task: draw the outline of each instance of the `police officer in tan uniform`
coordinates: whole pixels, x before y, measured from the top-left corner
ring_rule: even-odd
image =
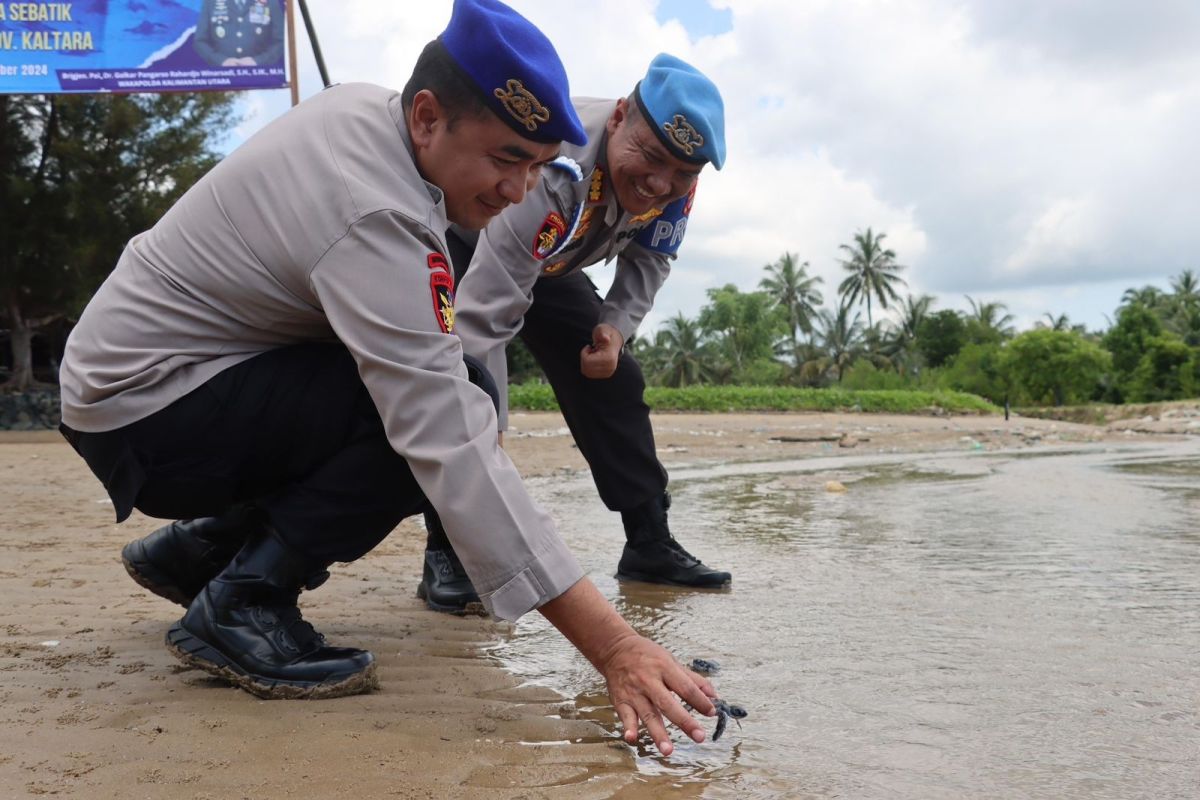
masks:
[[[479,235],[472,257],[468,233],[450,239],[456,268],[471,258],[456,299],[457,329],[466,353],[483,359],[505,398],[505,344],[519,334],[547,375],[569,427],[607,507],[621,513],[627,540],[617,568],[617,578],[707,588],[725,586],[731,573],[708,567],[673,538],[667,523],[667,474],[656,456],[648,408],[643,400],[644,380],[636,360],[623,347],[649,309],[681,245],[694,198],[697,178],[708,163],[719,170],[725,156],[723,104],[716,86],[693,66],[663,53],[655,58],[629,98],[618,100],[574,99],[590,141],[584,146],[564,146],[563,155],[524,204],[507,209]],[[418,592],[434,610],[457,612],[476,598],[472,586],[432,513],[423,576]],[[602,300],[583,271],[583,267],[617,260],[614,282]],[[504,428],[506,402],[501,403],[500,424]]]
[[[194,40],[194,49],[208,62],[216,66],[249,66],[281,63],[284,55],[284,21],[279,0],[204,0],[198,17]]]
[[[195,184],[151,230],[132,239],[70,336],[62,368],[63,433],[106,487],[121,521],[135,508],[148,515],[179,520],[124,548],[125,567],[145,588],[188,605],[185,615],[167,631],[167,647],[180,659],[263,697],[330,697],[365,691],[376,684],[374,655],[364,650],[331,646],[300,616],[298,593],[324,583],[334,562],[355,560],[379,543],[402,518],[433,505],[489,612],[511,621],[537,608],[603,673],[628,741],[636,739],[639,718],[664,753],[672,750],[663,715],[699,742],[704,732],[679,700],[711,716],[713,687],[629,627],[583,574],[547,515],[534,504],[496,439],[496,414],[487,393],[471,382],[453,326],[454,278],[446,258],[445,228],[479,229],[528,191],[565,141],[581,146],[587,139],[568,99],[566,75],[549,41],[528,22],[497,0],[457,0],[448,28],[424,50],[403,93],[360,83],[329,88],[272,122]]]

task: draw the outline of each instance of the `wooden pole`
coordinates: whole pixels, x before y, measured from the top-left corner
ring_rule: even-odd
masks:
[[[299,102],[298,74],[294,16],[295,6],[295,0],[287,0],[287,24],[288,52],[290,79],[291,103],[295,107]]]

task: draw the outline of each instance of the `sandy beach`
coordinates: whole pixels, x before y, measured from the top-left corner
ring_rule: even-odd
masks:
[[[570,702],[542,688],[519,685],[487,651],[510,627],[505,623],[433,614],[415,597],[424,533],[419,521],[407,520],[384,544],[357,563],[336,566],[332,581],[302,602],[307,617],[334,642],[370,648],[378,657],[381,689],[369,695],[326,701],[262,701],[182,665],[163,648],[162,635],[183,610],[139,588],[126,575],[118,559],[121,546],[163,523],[138,515],[118,527],[101,486],[55,432],[0,433],[0,633],[0,702],[4,734],[0,754],[0,798],[52,795],[83,798],[240,798],[333,797],[582,798],[651,796],[639,777],[632,752],[615,738],[616,726],[572,718]],[[660,457],[668,467],[854,454],[1065,447],[1185,435],[1193,419],[1149,420],[1103,427],[1021,418],[844,414],[659,414],[654,419]],[[516,413],[504,445],[524,475],[533,477],[587,469],[558,414]],[[692,785],[678,796],[697,796],[704,788]]]

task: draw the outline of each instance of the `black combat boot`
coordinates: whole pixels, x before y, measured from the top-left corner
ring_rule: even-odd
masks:
[[[172,522],[140,539],[128,543],[122,550],[122,561],[129,575],[140,585],[154,593],[186,608],[205,585],[227,565],[242,547],[249,536],[264,530],[263,523],[248,510],[236,509],[222,516]]]
[[[484,612],[481,601],[460,561],[449,542],[439,518],[435,512],[427,511],[424,516],[427,532],[427,546],[424,557],[423,576],[416,593],[431,610],[461,615]]]
[[[328,578],[327,562],[319,562],[294,551],[271,530],[252,538],[225,569],[198,594],[182,619],[168,630],[166,641],[168,649],[185,663],[222,678],[262,698],[329,698],[361,693],[377,687],[375,657],[366,650],[327,647],[325,638],[303,619],[296,602],[301,588],[316,588]]]
[[[731,573],[709,568],[683,548],[671,535],[667,520],[667,511],[670,505],[670,495],[664,492],[631,511],[621,511],[627,539],[616,575],[617,579],[706,588],[723,587],[731,582]]]

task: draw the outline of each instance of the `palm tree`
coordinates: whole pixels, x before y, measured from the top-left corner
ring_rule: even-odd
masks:
[[[854,245],[843,244],[838,247],[849,255],[839,262],[850,275],[838,286],[838,291],[843,297],[843,305],[851,305],[857,302],[865,301],[867,309],[868,327],[873,327],[871,308],[872,294],[877,298],[881,307],[886,308],[889,300],[898,300],[898,295],[894,283],[906,284],[898,274],[904,267],[896,263],[894,251],[884,248],[882,243],[887,234],[875,234],[868,227],[865,231],[854,233]]]
[[[818,334],[822,355],[818,362],[822,365],[823,371],[836,370],[838,383],[841,382],[845,369],[863,353],[863,332],[858,312],[851,317],[850,305],[842,304],[835,315],[823,309],[820,313],[820,329]]]
[[[1129,288],[1123,293],[1120,306],[1139,304],[1149,309],[1153,310],[1159,307],[1163,301],[1164,295],[1162,291],[1156,287],[1148,285],[1138,289]]]
[[[759,287],[767,291],[778,305],[786,309],[792,353],[799,363],[799,353],[798,330],[810,335],[813,329],[812,320],[817,314],[816,307],[823,303],[823,297],[815,287],[824,280],[820,276],[808,276],[809,262],[804,262],[797,267],[796,256],[786,252],[778,261],[765,267],[768,276],[760,281]]]
[[[1043,315],[1048,321],[1048,323],[1037,322],[1038,326],[1047,328],[1054,331],[1067,331],[1072,330],[1068,315],[1064,313],[1057,316],[1052,315],[1049,311]]]
[[[1186,269],[1177,277],[1171,279],[1170,286],[1176,298],[1185,304],[1200,302],[1200,279],[1191,269]]]
[[[664,385],[676,387],[705,382],[712,376],[712,370],[705,347],[701,340],[700,330],[697,322],[686,318],[681,312],[666,321],[656,338],[656,346],[663,350],[662,363],[659,375]]]
[[[887,357],[898,370],[903,373],[906,367],[910,366],[916,351],[915,347],[918,329],[935,301],[933,296],[925,294],[915,297],[909,293],[899,306],[899,318],[883,341],[880,353]]]
[[[1190,268],[1170,280],[1171,294],[1162,294],[1158,299],[1158,304],[1150,307],[1160,319],[1167,330],[1178,335],[1191,347],[1200,341],[1200,280]]]
[[[1012,322],[1014,318],[1007,311],[1006,305],[999,302],[977,302],[968,295],[965,296],[971,306],[972,312],[968,318],[974,321],[984,334],[995,334],[998,339],[1006,339],[1011,337],[1013,333]]]

